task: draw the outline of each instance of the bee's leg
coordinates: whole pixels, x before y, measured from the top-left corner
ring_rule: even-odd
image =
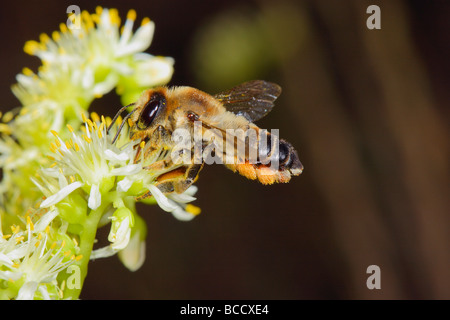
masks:
[[[194,164],[187,166],[181,167],[162,175],[157,179],[159,183],[156,186],[164,193],[170,193],[174,192],[178,193],[182,193],[188,189],[196,180],[200,171],[203,167],[203,163],[201,164]]]
[[[200,163],[202,164],[194,164],[188,167],[185,174],[184,179],[178,181],[175,185],[175,192],[179,193],[183,193],[185,191],[197,180],[199,173],[203,167],[204,163]]]
[[[167,129],[161,125],[159,125],[153,133],[151,137],[149,142],[151,147],[155,148],[156,149],[161,147],[162,146],[166,148],[166,149],[170,149],[171,148],[173,144],[171,131]]]
[[[197,179],[199,173],[203,167],[204,163],[200,164],[195,164],[188,166],[178,168],[164,174],[158,177],[156,185],[161,192],[165,194],[174,192],[178,193],[182,193],[188,189]],[[148,192],[136,198],[137,201],[144,199],[152,195]]]

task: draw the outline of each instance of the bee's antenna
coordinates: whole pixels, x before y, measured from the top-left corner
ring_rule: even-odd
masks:
[[[130,104],[125,106],[121,108],[120,109],[113,118],[111,123],[107,129],[106,133],[108,134],[110,130],[119,116],[121,115],[121,113],[129,107],[134,105],[136,103],[132,103]],[[131,113],[129,115],[133,113],[131,111]]]
[[[112,143],[113,145],[116,141],[119,135],[123,128],[123,127],[127,121],[128,118],[133,114],[136,109],[133,109],[132,111],[125,116],[121,123],[120,127],[119,127],[117,132],[112,141]]]

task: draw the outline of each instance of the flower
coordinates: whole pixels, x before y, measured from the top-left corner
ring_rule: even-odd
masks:
[[[41,59],[42,64],[35,73],[27,67],[16,77],[17,83],[11,89],[23,106],[18,113],[9,112],[3,116],[0,126],[0,167],[3,173],[0,185],[0,205],[5,212],[23,212],[41,196],[29,179],[22,177],[33,176],[39,168],[48,166],[48,160],[44,155],[52,138],[51,131],[59,132],[60,136],[65,139],[70,135],[64,124],[78,126],[81,121],[80,115],[87,110],[92,101],[111,91],[115,86],[122,100],[131,100],[145,88],[166,84],[172,76],[174,60],[170,57],[154,56],[144,52],[150,46],[154,31],[154,23],[147,18],[143,19],[139,27],[133,31],[136,19],[136,12],[130,9],[122,27],[117,9],[105,9],[98,7],[93,15],[84,10],[79,17],[80,28],[68,28],[65,23],[60,25],[60,31],[54,31],[51,35],[41,34],[38,41],[31,40],[25,43],[24,51]],[[96,207],[99,203],[99,194],[94,187],[89,207]],[[62,197],[74,184],[57,196]]]
[[[67,28],[66,24],[60,24],[60,32],[54,31],[50,37],[46,34],[40,34],[40,42],[32,40],[25,44],[24,51],[29,54],[37,56],[44,62],[37,75],[26,67],[17,77],[18,85],[13,87],[13,91],[24,105],[28,105],[45,100],[57,101],[63,108],[58,111],[68,113],[64,109],[69,108],[72,115],[80,114],[80,109],[85,109],[94,98],[104,95],[120,83],[119,91],[123,92],[127,89],[137,90],[167,83],[171,78],[173,71],[173,59],[168,57],[157,57],[143,52],[150,46],[154,31],[154,23],[147,18],[143,19],[140,27],[133,33],[133,28],[136,17],[136,13],[133,9],[128,12],[125,23],[121,30],[120,19],[117,9],[104,9],[97,6],[96,13],[90,14],[86,11],[81,12],[80,23],[80,28]]]
[[[51,168],[42,171],[43,176],[47,176],[47,184],[52,177],[59,182],[57,187],[54,182],[52,187],[46,191],[44,187],[38,183],[37,184],[47,197],[41,204],[41,208],[46,208],[55,205],[74,191],[82,187],[89,193],[88,202],[88,207],[93,210],[97,209],[102,203],[102,195],[109,191],[116,191],[122,196],[138,196],[150,191],[161,208],[166,211],[171,212],[178,218],[182,220],[192,219],[196,212],[186,203],[196,200],[193,196],[198,189],[193,186],[184,193],[164,195],[156,186],[158,176],[174,168],[155,171],[145,169],[152,163],[163,160],[171,154],[154,152],[160,156],[144,158],[144,152],[139,152],[139,159],[137,145],[144,146],[143,142],[129,141],[126,132],[128,128],[124,128],[119,139],[114,144],[112,141],[117,129],[115,125],[107,132],[108,120],[93,113],[91,119],[84,118],[85,123],[82,131],[76,132],[69,124],[69,129],[73,136],[64,142],[55,131],[53,133],[56,139],[50,146],[55,161]],[[137,156],[140,161],[135,160]],[[161,146],[161,150],[165,147]]]
[[[128,247],[124,260],[130,270],[138,268],[143,261],[141,233],[133,231],[137,215],[134,209],[128,205],[126,199],[130,197],[137,199],[142,195],[150,192],[154,201],[164,210],[171,213],[179,220],[190,220],[196,215],[200,213],[200,209],[188,203],[194,200],[197,187],[192,186],[182,194],[163,194],[157,187],[157,177],[174,168],[155,170],[149,170],[148,166],[155,162],[164,160],[170,156],[170,152],[155,152],[155,156],[144,157],[146,142],[129,140],[129,126],[123,127],[118,139],[113,141],[118,129],[117,123],[111,126],[111,120],[93,113],[90,120],[84,117],[84,124],[78,132],[68,125],[71,137],[65,141],[54,131],[55,140],[50,147],[54,161],[50,168],[42,169],[40,173],[40,179],[33,179],[36,185],[46,197],[40,204],[40,208],[58,208],[62,217],[70,223],[83,225],[86,218],[85,208],[104,211],[103,215],[108,217],[112,225],[108,238],[110,245],[93,251],[90,258],[94,259],[112,256]],[[112,214],[104,210],[111,205],[116,209]]]
[[[34,224],[30,215],[26,215],[26,230],[21,231],[20,225],[15,225],[11,226],[12,233],[7,235],[1,235],[0,240],[0,283],[3,282],[2,287],[10,299],[14,298],[18,300],[27,300],[35,298],[49,299],[61,297],[61,290],[56,278],[61,271],[65,270],[68,266],[81,259],[81,255],[76,256],[77,248],[73,244],[66,246],[66,240],[60,240],[52,241],[50,224],[58,214],[57,210],[41,210],[36,211],[33,215],[35,222]]]

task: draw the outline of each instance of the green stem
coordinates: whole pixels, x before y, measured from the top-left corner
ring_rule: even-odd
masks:
[[[80,278],[77,286],[72,286],[67,282],[64,291],[64,299],[78,299],[85,279],[87,275],[88,265],[95,240],[98,226],[100,220],[103,215],[106,208],[111,202],[108,196],[107,199],[103,199],[102,204],[95,210],[91,210],[85,221],[82,232],[80,236],[80,244],[79,246],[82,257],[81,261],[77,261],[73,264],[79,267],[79,274]],[[67,280],[73,274],[69,273],[66,273],[63,280]]]

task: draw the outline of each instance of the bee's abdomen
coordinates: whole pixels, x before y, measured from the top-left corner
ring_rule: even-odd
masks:
[[[290,143],[282,139],[274,138],[273,139],[270,133],[260,135],[259,139],[257,157],[257,161],[253,162],[248,157],[244,163],[238,163],[231,165],[226,165],[232,170],[250,179],[259,181],[264,184],[283,183],[289,182],[292,176],[296,176],[302,173],[303,167],[299,159],[296,151]]]
[[[303,166],[299,159],[296,151],[290,143],[286,141],[281,139],[279,146],[279,164],[280,170],[289,170],[292,175],[299,175],[303,170]]]

